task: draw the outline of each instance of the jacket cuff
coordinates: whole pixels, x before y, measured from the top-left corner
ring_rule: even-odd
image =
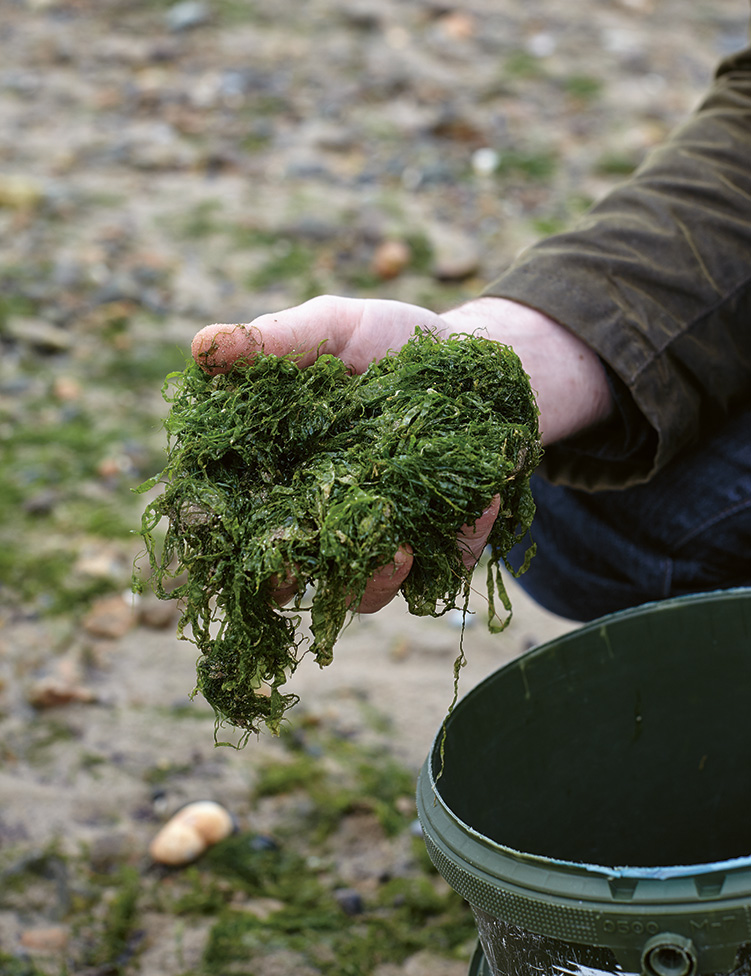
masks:
[[[538,473],[553,483],[588,491],[617,489],[648,480],[654,468],[654,462],[657,452],[657,431],[647,423],[627,387],[607,363],[603,363],[614,406],[613,414],[606,424],[547,447]]]

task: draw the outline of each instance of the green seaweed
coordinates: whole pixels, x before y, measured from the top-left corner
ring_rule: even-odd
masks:
[[[293,759],[284,763],[274,759],[259,766],[254,791],[255,797],[277,796],[296,791],[305,791],[311,800],[310,834],[321,842],[336,829],[343,817],[354,810],[371,812],[387,836],[395,836],[409,823],[399,808],[399,800],[414,795],[414,774],[401,766],[379,748],[369,748],[351,743],[345,739],[334,739],[326,743],[325,754],[340,770],[339,776],[323,766],[313,750],[306,748],[295,750]]]
[[[535,401],[521,363],[510,348],[481,337],[457,335],[443,341],[419,329],[403,348],[355,376],[337,357],[324,354],[303,370],[293,358],[259,354],[222,375],[211,376],[195,362],[167,378],[163,393],[171,408],[164,424],[169,438],[166,467],[137,490],[164,489],[145,509],[141,527],[157,597],[182,601],[178,633],[198,646],[197,688],[214,708],[218,727],[226,723],[243,730],[244,738],[264,724],[275,733],[296,697],[281,690],[306,650],[300,627],[302,612],[310,613],[310,652],[321,667],[332,662],[334,644],[376,569],[389,563],[402,544],[414,548],[414,566],[400,589],[412,614],[437,616],[457,607],[466,609],[472,572],[460,561],[455,534],[465,524],[472,524],[499,494],[501,509],[491,533],[487,578],[489,627],[500,630],[509,621],[496,615],[496,595],[510,616],[510,603],[500,574],[508,552],[530,525],[535,510],[528,482],[541,454]],[[274,603],[273,587],[294,575],[298,592],[289,609]],[[168,528],[158,544],[157,528],[166,516]]]

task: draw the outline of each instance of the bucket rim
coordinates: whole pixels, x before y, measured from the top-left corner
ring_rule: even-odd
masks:
[[[721,860],[685,864],[640,866],[636,865],[609,865],[564,859],[520,850],[496,841],[466,823],[446,802],[441,794],[438,784],[439,776],[434,775],[434,757],[441,754],[441,743],[452,714],[470,700],[501,673],[514,668],[522,658],[544,652],[553,645],[572,639],[583,633],[595,631],[612,622],[632,617],[671,610],[686,603],[710,603],[739,599],[751,599],[751,585],[685,595],[658,601],[653,601],[602,616],[584,624],[567,633],[537,645],[493,671],[465,694],[447,715],[433,740],[422,771],[428,778],[430,791],[435,801],[441,805],[446,816],[470,836],[485,847],[518,861],[546,869],[555,868],[574,873],[594,875],[609,879],[657,880],[684,879],[719,873],[733,873],[751,868],[751,853]]]
[[[449,818],[469,835],[484,846],[517,860],[529,863],[544,868],[563,868],[573,872],[582,871],[607,878],[631,878],[639,880],[667,880],[675,878],[688,878],[707,874],[724,873],[751,868],[751,854],[715,861],[687,864],[652,866],[614,865],[610,866],[587,862],[570,860],[522,851],[496,841],[469,825],[451,809],[440,794],[431,764],[426,764],[425,771],[429,778],[430,790]]]

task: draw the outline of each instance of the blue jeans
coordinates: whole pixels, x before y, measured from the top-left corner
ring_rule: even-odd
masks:
[[[621,609],[669,597],[751,584],[751,407],[747,407],[722,424],[714,436],[681,453],[648,483],[625,489],[590,493],[552,485],[536,475],[531,483],[537,507],[530,537],[537,543],[537,553],[519,583],[537,603],[557,614],[576,621],[586,621]],[[517,569],[522,555],[520,545],[510,555],[510,563]]]

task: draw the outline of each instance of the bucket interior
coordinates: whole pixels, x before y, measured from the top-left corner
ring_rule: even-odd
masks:
[[[507,848],[549,858],[607,866],[649,866],[706,864],[751,854],[751,597],[746,590],[718,596],[684,598],[605,618],[533,650],[491,676],[458,703],[430,756],[437,790],[451,812],[473,830]]]

